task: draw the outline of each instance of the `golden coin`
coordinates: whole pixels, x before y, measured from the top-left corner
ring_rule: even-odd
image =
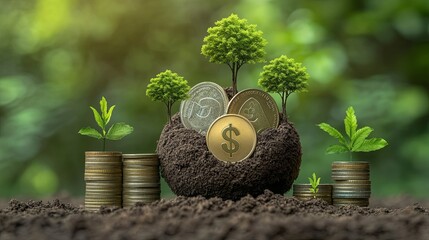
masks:
[[[338,161],[332,163],[332,169],[351,170],[368,170],[369,172],[369,162],[365,162],[357,161],[354,162],[350,161]]]
[[[115,181],[93,181],[89,180],[91,181],[86,181],[86,186],[89,187],[101,188],[106,187],[106,188],[111,187],[121,186],[121,182]]]
[[[344,180],[342,181],[336,181],[335,185],[336,184],[351,184],[366,185],[371,184],[371,181],[369,180]]]
[[[123,155],[123,160],[126,161],[128,159],[157,159],[158,157],[159,156],[155,153],[149,153],[147,154],[123,154],[122,157]]]
[[[104,180],[109,181],[113,181],[117,180],[119,184],[122,180],[122,175],[85,175],[84,178],[84,180],[93,180],[91,181],[98,180],[102,181]]]
[[[142,187],[146,187],[151,188],[160,187],[160,183],[159,182],[153,183],[155,182],[140,182],[142,181],[134,182],[127,182],[125,180],[123,184],[124,188],[125,189],[129,188]]]
[[[122,173],[122,170],[120,168],[112,169],[96,168],[85,168],[85,174],[111,174]]]
[[[146,174],[150,175],[159,174],[159,171],[158,170],[154,171],[155,170],[148,170],[140,169],[130,170],[128,169],[123,171],[124,175],[146,175]]]
[[[126,164],[123,168],[123,170],[124,172],[129,171],[150,171],[157,172],[159,171],[159,167],[157,166],[126,166]]]
[[[253,152],[255,148],[257,139],[256,132],[252,124],[243,116],[236,114],[226,114],[215,120],[209,128],[206,137],[206,142],[209,150],[218,160],[226,162],[238,162],[247,159]]]
[[[151,167],[155,167],[159,166],[159,161],[137,161],[133,162],[128,162],[130,163],[124,162],[123,165],[124,167],[131,168],[138,168]]]
[[[279,123],[279,113],[277,105],[274,99],[267,93],[263,91],[256,89],[248,89],[240,92],[233,97],[229,103],[227,109],[227,114],[237,114],[241,115],[245,117],[251,122],[255,129],[257,133],[259,133],[268,128],[276,128]]]

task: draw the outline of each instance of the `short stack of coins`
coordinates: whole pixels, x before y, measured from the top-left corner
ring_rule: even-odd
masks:
[[[160,187],[159,164],[158,154],[123,154],[123,207],[133,207],[137,202],[150,203],[160,199]]]
[[[84,178],[86,183],[85,202],[85,209],[91,211],[97,211],[102,206],[107,206],[122,207],[122,154],[119,152],[85,152],[85,171]]]
[[[368,162],[334,162],[332,165],[332,179],[336,182],[333,186],[333,191],[332,195],[333,199],[333,204],[337,206],[352,205],[366,207],[369,205],[369,200],[371,193],[371,186],[369,164]]]
[[[309,200],[315,198],[321,199],[325,201],[329,204],[332,204],[332,185],[326,184],[319,184],[317,193],[314,193],[310,191],[311,185],[309,184],[294,184],[293,187],[293,196],[301,200]]]

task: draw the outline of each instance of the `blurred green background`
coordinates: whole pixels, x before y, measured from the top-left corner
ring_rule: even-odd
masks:
[[[105,95],[110,104],[117,104],[112,122],[124,121],[134,126],[134,133],[118,142],[109,142],[106,148],[127,153],[154,152],[160,132],[167,120],[164,104],[152,102],[144,95],[149,79],[165,69],[170,69],[185,77],[191,86],[202,81],[214,81],[225,87],[230,85],[230,69],[225,65],[212,64],[199,52],[207,30],[215,21],[234,13],[257,25],[268,41],[266,59],[270,60],[284,54],[303,62],[311,76],[308,93],[292,95],[288,103],[288,112],[300,135],[303,148],[301,172],[297,182],[305,183],[312,172],[317,172],[322,178],[322,182],[330,182],[330,166],[332,161],[346,159],[347,155],[325,155],[325,147],[336,142],[316,127],[316,123],[327,122],[340,129],[346,108],[350,105],[355,107],[360,126],[368,125],[376,129],[372,136],[385,138],[391,145],[375,153],[359,154],[357,159],[371,161],[373,196],[410,195],[416,197],[428,197],[429,159],[429,0],[362,0],[326,1],[258,0],[207,1],[187,0],[154,0],[136,1],[92,0],[88,1],[70,0],[0,0],[0,197],[45,197],[65,192],[81,197],[84,193],[84,152],[88,150],[101,150],[101,142],[76,134],[80,128],[86,126],[96,127],[89,105],[97,107],[100,97]],[[257,87],[257,80],[263,64],[245,65],[239,72],[238,89]],[[167,187],[163,184],[163,197],[172,196]],[[180,104],[176,103],[175,112]]]

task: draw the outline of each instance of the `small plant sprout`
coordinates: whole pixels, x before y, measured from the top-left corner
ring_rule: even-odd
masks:
[[[98,139],[103,139],[103,152],[106,148],[106,140],[119,140],[133,132],[133,127],[124,123],[116,123],[111,126],[107,131],[106,128],[111,118],[115,105],[111,106],[108,111],[108,104],[106,99],[103,96],[100,103],[100,109],[101,115],[94,107],[90,106],[90,107],[93,112],[95,120],[98,125],[101,129],[101,132],[100,132],[93,128],[87,127],[80,129],[79,134],[91,137]]]
[[[349,152],[350,156],[350,160],[352,160],[352,152],[366,152],[375,151],[383,148],[388,145],[387,141],[381,138],[372,138],[368,139],[368,137],[374,130],[368,126],[358,129],[357,119],[353,107],[349,107],[346,112],[346,116],[344,120],[345,130],[348,138],[344,137],[339,131],[330,125],[326,123],[322,123],[318,124],[321,129],[326,132],[331,136],[335,138],[339,141],[339,144],[332,145],[328,147],[326,151],[328,154],[341,153]]]
[[[287,121],[287,115],[286,106],[287,100],[290,95],[295,92],[303,92],[307,91],[307,90],[309,75],[306,71],[306,68],[301,65],[301,63],[297,62],[292,58],[283,55],[279,57],[270,61],[267,65],[263,67],[258,83],[265,91],[270,92],[278,93],[281,98],[282,107],[283,121]]]
[[[321,178],[319,176],[317,179],[316,173],[313,173],[311,179],[310,177],[308,178],[311,186],[309,189],[312,194],[313,192],[314,198],[316,198],[316,194],[317,194],[319,190],[319,186]]]
[[[248,23],[246,19],[241,19],[236,14],[232,14],[228,17],[215,22],[215,26],[211,27],[207,30],[208,34],[203,41],[201,52],[204,56],[209,57],[209,61],[213,63],[223,64],[227,64],[232,73],[232,86],[234,96],[237,92],[238,71],[244,64],[248,63],[252,64],[264,61],[265,52],[264,48],[267,42],[262,36],[262,31],[258,30],[256,25]]]
[[[156,75],[156,77],[151,79],[147,87],[146,94],[151,100],[156,101],[160,101],[164,103],[167,108],[167,112],[169,120],[169,123],[171,123],[171,118],[172,114],[171,110],[174,103],[181,100],[188,98],[188,94],[190,87],[187,81],[182,77],[175,73],[170,70],[167,70],[163,72]]]

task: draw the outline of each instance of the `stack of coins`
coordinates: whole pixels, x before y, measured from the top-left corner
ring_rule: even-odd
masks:
[[[333,186],[333,204],[338,206],[349,205],[354,205],[363,207],[367,207],[369,204],[369,200],[371,193],[371,186],[369,166],[369,162],[334,162],[332,165],[332,179],[336,182]]]
[[[159,162],[157,154],[123,154],[123,207],[129,207],[134,206],[136,202],[150,203],[160,199],[160,185],[159,166]]]
[[[85,152],[85,173],[84,178],[86,183],[85,204],[85,209],[91,211],[96,211],[102,206],[109,206],[122,207],[122,154],[119,152]]]
[[[319,189],[317,193],[313,193],[310,191],[311,185],[309,184],[294,184],[293,187],[293,196],[301,200],[309,200],[314,198],[318,198],[323,200],[327,202],[328,204],[332,204],[332,185],[325,184],[321,184],[318,186],[318,190]]]

